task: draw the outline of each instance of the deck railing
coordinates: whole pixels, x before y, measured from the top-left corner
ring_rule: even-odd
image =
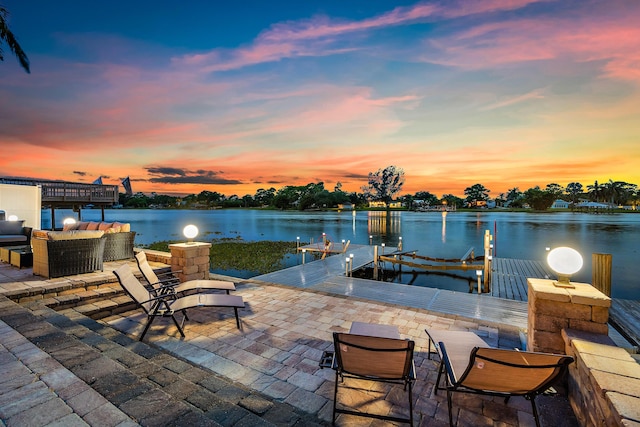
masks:
[[[87,204],[93,203],[102,204],[117,204],[119,199],[118,186],[114,185],[87,184],[58,181],[35,180],[11,178],[0,178],[0,182],[5,184],[41,186],[42,190],[42,204],[70,202],[68,203]]]

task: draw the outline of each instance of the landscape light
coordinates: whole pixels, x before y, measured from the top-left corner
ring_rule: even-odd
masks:
[[[549,266],[558,276],[558,280],[553,282],[554,285],[558,287],[575,288],[570,282],[570,277],[581,269],[583,265],[583,259],[579,252],[574,249],[567,247],[559,247],[549,251],[547,258],[547,262]]]
[[[188,244],[194,244],[193,240],[198,234],[198,229],[195,225],[191,224],[184,227],[183,232],[184,236],[188,239]]]
[[[18,216],[16,215],[9,215],[8,220],[9,221],[18,221]]]

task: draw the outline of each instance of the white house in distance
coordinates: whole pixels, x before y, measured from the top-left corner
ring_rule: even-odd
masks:
[[[553,209],[568,209],[570,204],[570,203],[561,199],[558,199],[554,201],[551,207]]]

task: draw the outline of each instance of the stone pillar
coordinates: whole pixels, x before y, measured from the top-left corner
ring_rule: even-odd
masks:
[[[181,282],[192,280],[196,280],[209,279],[209,258],[211,243],[195,242],[193,243],[188,243],[170,244],[169,246],[171,253],[171,269]]]
[[[573,288],[564,288],[553,286],[553,280],[528,278],[528,317],[527,350],[560,354],[565,354],[565,345],[562,335],[562,330],[566,328],[600,334],[608,334],[608,315],[611,299],[589,284],[572,282]]]

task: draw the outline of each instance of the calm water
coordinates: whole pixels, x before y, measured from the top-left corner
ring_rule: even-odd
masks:
[[[638,252],[640,245],[640,215],[634,214],[599,215],[567,212],[542,214],[499,212],[450,212],[444,222],[440,213],[392,212],[388,218],[385,212],[357,212],[355,216],[350,212],[292,212],[245,210],[105,210],[106,221],[129,222],[136,233],[136,244],[146,244],[163,240],[183,240],[182,228],[193,222],[200,230],[199,240],[205,241],[223,237],[240,237],[246,241],[265,240],[284,240],[295,241],[298,236],[304,242],[321,240],[323,231],[333,241],[349,240],[355,244],[368,244],[371,235],[373,243],[396,247],[401,236],[404,250],[416,250],[421,255],[437,257],[462,257],[471,246],[475,247],[477,256],[483,253],[483,235],[487,229],[494,235],[495,257],[545,260],[545,247],[572,246],[584,256],[585,267],[573,277],[575,281],[591,282],[591,253],[608,253],[613,255],[612,293],[615,298],[640,299],[640,282],[634,266],[640,259]],[[444,277],[430,274],[415,278],[415,284],[466,291],[469,284],[459,280],[453,281]],[[83,210],[82,219],[100,221],[100,210]],[[66,216],[74,216],[71,211],[56,210],[57,228]],[[50,228],[50,211],[43,211],[43,228]]]

